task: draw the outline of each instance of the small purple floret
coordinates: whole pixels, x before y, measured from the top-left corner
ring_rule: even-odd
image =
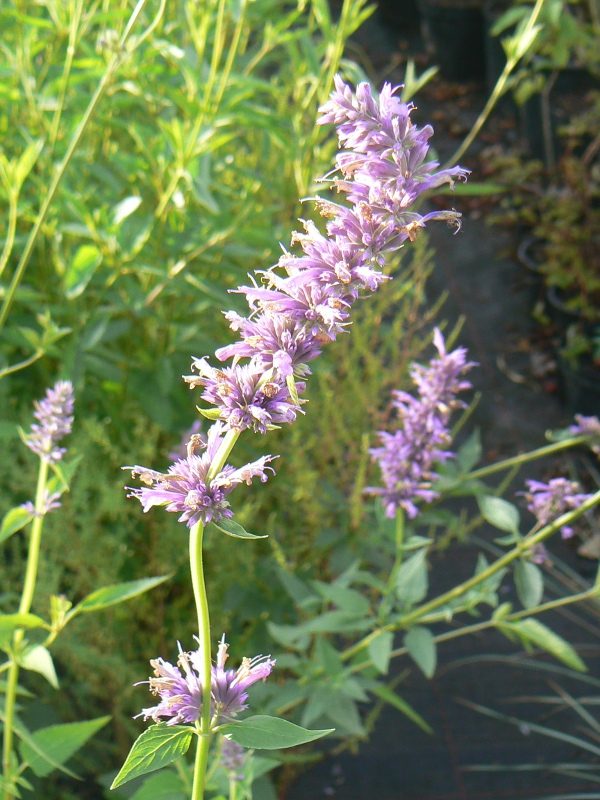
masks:
[[[297,252],[284,251],[276,266],[254,273],[250,285],[238,287],[234,292],[244,295],[250,310],[247,319],[232,311],[227,314],[232,329],[240,333],[240,341],[217,350],[218,360],[234,359],[232,367],[216,371],[203,359],[194,359],[193,369],[201,374],[184,378],[192,386],[203,386],[203,399],[219,408],[219,418],[232,430],[250,429],[262,433],[278,424],[293,422],[299,410],[298,397],[304,385],[294,382],[309,375],[308,363],[319,355],[322,348],[348,329],[353,304],[389,278],[382,272],[388,257],[409,241],[413,241],[429,221],[442,220],[459,227],[460,214],[450,209],[420,214],[415,205],[423,193],[468,177],[462,167],[440,170],[437,161],[427,160],[432,127],[419,128],[410,121],[412,106],[402,102],[391,85],[386,83],[377,99],[366,82],[353,89],[336,76],[334,92],[320,110],[319,124],[336,124],[340,148],[334,172],[325,178],[347,200],[343,205],[318,197],[314,204],[325,220],[323,233],[312,221],[302,221],[304,230],[292,233],[291,242]],[[239,360],[248,358],[250,363],[241,367]]]
[[[267,471],[275,471],[266,465],[275,458],[269,454],[238,469],[227,464],[215,475],[209,479],[209,471],[223,440],[224,426],[217,421],[209,430],[206,442],[198,441],[198,445],[205,448],[201,455],[190,454],[186,458],[176,460],[165,473],[138,466],[122,467],[131,471],[133,477],[138,476],[147,486],[139,488],[129,488],[128,496],[139,500],[145,513],[154,506],[164,506],[167,511],[180,514],[178,520],[191,528],[200,521],[204,524],[233,516],[227,497],[235,487],[243,483],[250,484],[253,478],[259,478],[261,482],[267,482]]]
[[[180,649],[177,667],[159,658],[149,661],[155,673],[148,681],[151,692],[159,697],[160,701],[156,706],[143,709],[139,716],[158,722],[167,720],[166,725],[193,724],[202,716],[202,655],[200,650],[185,652]],[[225,669],[225,664],[228,657],[228,645],[223,637],[218,648],[216,662],[212,667],[211,680],[211,716],[217,715],[219,722],[232,718],[247,708],[248,690],[255,682],[266,680],[276,663],[270,656],[264,657],[244,658],[237,670]]]
[[[383,481],[383,487],[367,487],[365,493],[381,497],[388,517],[393,518],[400,507],[412,518],[419,514],[418,503],[430,503],[439,496],[431,487],[437,476],[435,466],[453,457],[449,449],[451,437],[448,425],[452,411],[465,405],[456,398],[457,394],[470,388],[471,384],[462,377],[475,364],[467,361],[467,352],[463,347],[448,353],[441,333],[436,328],[433,340],[439,355],[426,366],[412,365],[411,376],[418,391],[418,397],[398,390],[393,393],[392,405],[397,413],[399,428],[392,432],[383,431],[378,433],[381,446],[370,450],[372,457],[379,465]]]
[[[527,503],[527,508],[536,518],[538,526],[542,527],[550,523],[556,518],[570,510],[575,509],[592,496],[582,492],[578,483],[559,476],[546,483],[534,480],[526,481],[528,491],[524,493]],[[573,527],[564,526],[560,528],[563,539],[567,539],[574,535]]]
[[[74,400],[73,387],[70,381],[58,381],[53,388],[48,389],[44,398],[34,403],[34,416],[38,423],[32,424],[30,433],[26,437],[25,441],[28,447],[43,460],[50,464],[56,464],[61,460],[66,452],[66,448],[58,447],[59,441],[71,432],[73,420]]]

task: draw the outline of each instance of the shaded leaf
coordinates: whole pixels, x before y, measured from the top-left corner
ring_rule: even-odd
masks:
[[[375,684],[372,688],[372,692],[382,700],[398,710],[417,725],[421,729],[427,733],[432,734],[433,730],[421,715],[406,701],[387,686],[383,684]]]
[[[211,525],[218,529],[222,533],[234,538],[243,539],[261,539],[268,538],[268,535],[256,535],[248,532],[238,523],[230,519],[222,519],[217,523],[211,521]]]
[[[371,661],[379,672],[385,674],[387,673],[393,644],[393,633],[389,631],[384,631],[378,636],[370,641],[368,647],[368,651]]]
[[[310,742],[332,733],[334,729],[314,730],[309,730],[283,719],[264,715],[256,715],[251,717],[222,725],[219,730],[223,733],[230,736],[232,740],[244,747],[256,749],[281,749],[296,746]]]
[[[100,250],[94,245],[86,244],[80,246],[76,252],[67,269],[64,278],[65,294],[69,299],[73,299],[82,294],[102,260],[102,256]]]
[[[477,498],[481,514],[485,520],[498,529],[506,531],[510,533],[518,534],[519,530],[519,514],[518,510],[514,505],[503,499],[498,497],[486,495]]]
[[[58,689],[59,685],[52,657],[48,649],[41,645],[34,645],[25,649],[19,659],[19,663],[22,668],[31,671],[41,674],[50,684],[53,688]]]
[[[163,722],[152,726],[142,733],[133,745],[121,769],[115,778],[110,788],[113,789],[135,778],[161,768],[173,762],[185,754],[189,748],[194,734],[193,729],[189,726],[168,726]]]
[[[0,543],[6,540],[15,533],[19,531],[33,520],[34,515],[21,506],[18,506],[11,509],[5,514],[0,527]]]
[[[110,721],[110,717],[106,716],[97,719],[80,722],[53,725],[36,731],[30,734],[28,741],[23,741],[20,746],[21,755],[37,777],[45,777],[53,771],[57,765],[61,765],[65,762],[76,752],[98,731]]]
[[[435,672],[437,661],[437,653],[435,640],[432,633],[426,628],[418,626],[411,629],[404,638],[404,643],[411,657],[427,678],[431,678]]]
[[[151,590],[169,579],[170,575],[150,577],[103,587],[89,594],[70,611],[69,618],[81,613],[87,613],[103,609],[124,602]]]
[[[537,606],[541,602],[544,590],[544,586],[543,575],[539,567],[532,563],[527,561],[519,560],[514,568],[514,579],[517,592],[519,599],[525,608],[531,608]]]

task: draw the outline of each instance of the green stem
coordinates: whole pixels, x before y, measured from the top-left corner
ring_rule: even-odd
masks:
[[[202,711],[198,726],[198,741],[194,769],[192,800],[202,800],[204,796],[205,780],[211,736],[211,643],[209,611],[204,574],[202,545],[203,541],[204,526],[200,521],[191,529],[189,549],[190,553],[190,569],[198,623],[198,639],[201,656],[202,670],[201,674],[202,684]]]
[[[582,436],[577,436],[547,445],[533,450],[526,453],[515,456],[478,469],[471,472],[466,475],[463,480],[474,480],[484,478],[512,467],[521,465],[562,451],[588,442],[588,437]]]
[[[599,590],[597,586],[583,592],[550,601],[533,608],[511,613],[499,620],[491,619],[440,634],[434,637],[435,644],[440,644],[464,636],[480,632],[495,627],[502,622],[514,622],[524,618],[541,614],[551,610],[589,599],[598,596]],[[362,671],[372,666],[370,659],[359,664],[353,665],[350,669],[351,674]],[[389,657],[393,658],[406,655],[409,650],[405,647],[394,649]]]
[[[462,596],[467,592],[485,581],[533,548],[537,544],[545,540],[561,528],[567,525],[592,508],[600,502],[600,490],[580,505],[577,509],[567,512],[535,533],[521,540],[513,549],[498,559],[481,572],[452,589],[414,609],[397,621],[376,629],[342,653],[342,659],[347,660],[370,645],[370,642],[377,638],[384,632],[407,628],[423,618],[433,611]]]
[[[1,276],[11,255],[15,240],[18,208],[18,195],[15,191],[10,191],[9,196],[9,208],[7,233],[2,253],[0,257],[0,276]]]
[[[25,614],[30,611],[35,590],[38,568],[44,516],[46,486],[48,471],[48,463],[41,458],[39,467],[35,501],[36,515],[32,524],[24,583],[18,613]],[[4,780],[3,800],[10,800],[18,795],[13,791],[12,780],[12,754],[13,732],[19,669],[17,657],[20,646],[24,638],[24,629],[19,629],[14,632],[11,659],[7,681],[3,743],[2,764]]]
[[[37,217],[36,221],[27,241],[21,257],[5,296],[0,312],[0,330],[4,326],[12,305],[18,287],[30,260],[35,245],[61,181],[86,130],[100,101],[105,93],[114,74],[124,58],[125,46],[130,36],[132,29],[148,0],[138,0],[119,42],[117,51],[113,56],[70,142],[64,157],[53,177]]]
[[[69,37],[58,102],[52,122],[50,137],[50,149],[53,150],[58,137],[59,128],[72,68],[79,29],[83,8],[83,0],[77,0],[70,25],[69,32]]]
[[[483,109],[465,139],[448,161],[446,166],[457,163],[473,143],[500,98],[505,90],[507,82],[511,74],[521,59],[523,55],[514,55],[507,58],[504,68],[493,89]],[[521,36],[526,37],[536,24],[544,3],[544,0],[537,0]]]

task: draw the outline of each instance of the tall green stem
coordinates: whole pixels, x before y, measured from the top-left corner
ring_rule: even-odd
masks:
[[[40,549],[44,518],[46,486],[48,471],[48,463],[41,459],[38,476],[35,500],[36,515],[32,524],[25,577],[18,613],[25,614],[30,611],[36,584],[39,562]],[[23,629],[17,629],[13,637],[11,661],[7,681],[2,762],[4,782],[3,798],[7,800],[17,796],[13,789],[12,778],[12,754],[13,732],[19,669],[17,659],[19,649],[23,641],[24,633]]]
[[[476,575],[452,589],[414,609],[395,622],[381,627],[373,631],[354,645],[343,652],[342,657],[345,661],[364,649],[384,632],[407,628],[423,618],[433,611],[462,596],[467,592],[485,581],[532,549],[537,544],[548,538],[557,531],[600,503],[600,490],[586,500],[576,509],[562,515],[535,533],[523,539],[510,551],[498,559]]]
[[[451,165],[460,160],[476,138],[489,117],[496,104],[504,92],[510,76],[524,54],[516,48],[514,54],[508,57],[503,70],[483,109],[468,134],[454,154],[448,160],[447,165]],[[524,29],[520,34],[525,41],[530,36],[542,10],[544,0],[537,0]]]
[[[468,473],[463,480],[474,480],[483,478],[516,466],[518,466],[562,451],[585,443],[590,440],[584,436],[576,436],[535,449],[526,453],[515,456],[478,469]]]
[[[202,800],[204,796],[205,781],[211,735],[210,729],[211,717],[211,643],[209,609],[204,576],[203,557],[203,540],[204,526],[200,521],[191,529],[189,546],[190,556],[190,569],[198,623],[198,639],[201,656],[202,700],[202,710],[201,717],[198,723],[198,741],[194,769],[192,800]]]
[[[138,0],[121,38],[116,52],[113,56],[70,142],[64,157],[53,177],[37,217],[36,221],[27,241],[21,257],[5,296],[0,312],[0,329],[4,326],[12,305],[18,287],[30,260],[34,247],[58,188],[63,177],[98,105],[123,59],[125,54],[125,46],[131,34],[134,25],[148,0]]]

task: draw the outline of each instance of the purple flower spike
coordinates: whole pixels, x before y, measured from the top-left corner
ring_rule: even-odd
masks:
[[[232,740],[224,736],[220,757],[222,767],[229,773],[231,779],[238,781],[242,781],[245,776],[245,771],[246,751],[243,747]]]
[[[419,514],[418,503],[431,503],[438,495],[431,487],[436,478],[435,465],[452,458],[453,454],[448,450],[451,440],[448,424],[452,411],[466,405],[455,396],[472,385],[462,377],[474,364],[467,361],[467,351],[462,347],[448,354],[441,332],[435,329],[434,342],[439,356],[431,360],[428,366],[413,365],[411,375],[419,394],[418,398],[405,392],[397,391],[393,393],[392,405],[397,411],[399,427],[395,432],[378,432],[381,446],[370,450],[373,459],[379,463],[383,481],[383,487],[367,487],[366,493],[382,497],[387,517],[394,518],[399,507],[403,509],[411,519]]]
[[[138,466],[122,467],[131,471],[133,477],[138,476],[147,486],[139,488],[129,488],[128,496],[139,500],[145,513],[154,506],[164,506],[167,511],[180,514],[178,520],[191,528],[200,521],[204,524],[233,516],[227,497],[236,486],[242,483],[250,484],[256,476],[263,483],[268,479],[267,471],[275,471],[266,465],[276,457],[268,455],[239,468],[227,465],[212,478],[208,477],[209,470],[223,440],[224,426],[218,421],[209,430],[204,452],[200,456],[193,454],[174,462],[165,473]]]
[[[575,425],[570,426],[569,431],[573,436],[577,436],[582,435],[590,438],[590,449],[600,457],[600,419],[595,416],[591,416],[575,415]]]
[[[143,709],[139,715],[158,723],[167,719],[167,725],[192,724],[200,719],[202,712],[202,655],[200,650],[185,652],[180,649],[177,667],[159,658],[150,661],[155,676],[148,679],[150,691],[161,699],[156,706]],[[219,645],[216,662],[211,671],[211,715],[216,716],[219,722],[232,718],[247,708],[248,688],[255,683],[268,677],[277,662],[269,657],[258,656],[252,659],[244,658],[237,670],[225,670],[228,646],[223,637]]]
[[[61,495],[58,492],[54,493],[49,493],[47,489],[44,491],[43,504],[41,510],[36,510],[35,505],[32,501],[28,501],[20,506],[34,517],[40,517],[44,516],[48,513],[61,507],[61,503],[59,501]]]
[[[528,491],[524,493],[527,503],[527,508],[536,518],[538,525],[542,527],[550,523],[555,519],[568,511],[578,508],[585,500],[589,499],[591,495],[583,493],[578,483],[559,476],[551,480],[547,483],[531,480],[526,481]],[[575,531],[569,526],[563,526],[560,533],[564,539],[572,537]]]
[[[417,128],[409,119],[413,108],[395,96],[396,90],[386,83],[377,99],[365,82],[354,90],[338,76],[330,99],[321,109],[320,124],[335,124],[342,152],[337,155],[335,174],[326,178],[345,197],[346,205],[316,197],[315,206],[325,220],[323,232],[311,221],[301,221],[304,231],[292,233],[291,242],[297,252],[284,251],[276,266],[256,272],[248,285],[232,290],[244,296],[251,312],[246,319],[233,311],[226,315],[233,330],[240,333],[239,341],[217,350],[218,360],[233,359],[233,367],[215,371],[204,359],[194,359],[193,368],[200,375],[183,378],[192,386],[202,386],[204,399],[217,407],[220,419],[232,430],[250,429],[262,433],[278,424],[294,421],[299,411],[298,396],[305,387],[300,382],[295,391],[289,379],[303,378],[311,373],[307,364],[319,355],[322,348],[348,329],[353,303],[389,279],[383,271],[387,258],[408,241],[413,241],[428,222],[439,219],[458,226],[461,215],[451,209],[419,214],[413,206],[424,192],[467,177],[467,171],[459,167],[439,171],[437,162],[427,160],[432,127]],[[249,363],[241,367],[240,359],[249,359]]]
[[[74,403],[73,387],[70,381],[58,381],[53,388],[48,389],[43,400],[34,403],[34,416],[38,423],[32,424],[30,433],[26,437],[25,442],[28,447],[43,460],[50,464],[56,464],[61,460],[66,452],[66,448],[57,447],[59,441],[70,433],[72,428]]]
[[[259,358],[254,358],[247,364],[228,367],[221,370],[211,367],[205,359],[193,359],[192,368],[199,374],[183,378],[192,387],[201,386],[205,389],[201,398],[217,407],[221,413],[221,420],[229,429],[241,431],[251,429],[257,433],[265,433],[277,425],[293,422],[301,408],[291,399],[286,381],[274,374],[269,377],[269,371],[265,369]],[[301,382],[296,384],[297,393],[302,393],[305,384]]]

